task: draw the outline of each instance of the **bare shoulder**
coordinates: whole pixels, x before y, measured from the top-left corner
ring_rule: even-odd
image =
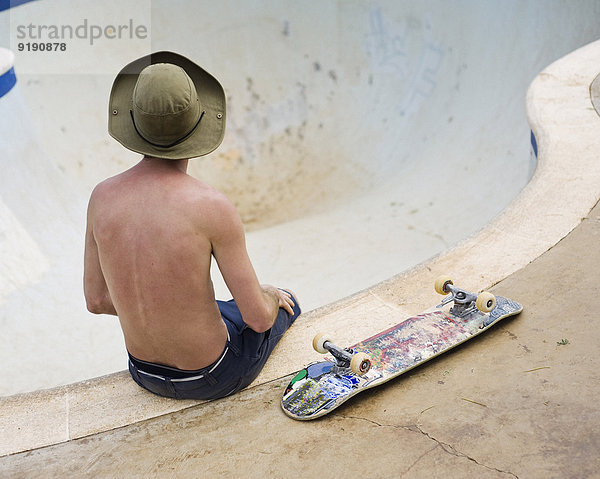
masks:
[[[108,197],[110,193],[110,187],[112,178],[103,181],[95,186],[91,193],[88,206],[88,210],[91,211],[95,208],[98,203],[102,203],[104,199]]]
[[[126,211],[152,211],[153,219],[161,216],[163,220],[180,221],[190,220],[203,230],[208,237],[216,237],[244,229],[234,204],[222,193],[202,181],[184,173],[173,172],[152,175],[138,169],[133,168],[103,181],[96,186],[91,195],[88,210],[92,216],[101,211],[120,211],[122,215]]]
[[[204,185],[204,186],[199,193],[198,199],[208,212],[218,216],[233,217],[237,217],[237,211],[232,201],[227,196],[210,186]]]
[[[104,196],[110,195],[112,191],[122,183],[124,178],[127,171],[108,178],[102,181],[95,186],[91,194],[91,198],[101,198]]]
[[[120,182],[118,175],[104,180],[95,186],[90,195],[88,206],[88,214],[93,214],[96,210],[101,209],[106,206],[109,207],[111,200],[115,200],[115,190]]]
[[[201,210],[201,216],[206,220],[207,224],[216,235],[220,233],[229,233],[232,229],[236,230],[242,228],[242,223],[236,208],[232,201],[225,195],[217,190],[205,184],[199,183],[198,188],[194,197],[194,201],[199,210]]]

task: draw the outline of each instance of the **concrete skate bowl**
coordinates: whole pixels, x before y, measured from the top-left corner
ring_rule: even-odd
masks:
[[[485,289],[532,260],[571,231],[597,200],[597,139],[588,133],[599,120],[589,101],[589,85],[597,73],[598,45],[586,46],[538,74],[546,65],[600,36],[597,3],[548,2],[542,12],[534,4],[463,2],[366,3],[220,2],[216,5],[199,2],[123,2],[104,2],[100,10],[91,1],[84,14],[71,11],[66,2],[37,0],[0,13],[0,22],[9,33],[1,45],[14,50],[17,83],[1,98],[3,169],[0,179],[1,250],[0,311],[4,338],[0,364],[5,379],[1,426],[4,454],[80,437],[194,405],[155,398],[136,387],[123,371],[126,356],[117,320],[91,316],[85,310],[81,286],[86,201],[95,183],[136,163],[140,157],[119,146],[106,132],[108,94],[114,76],[124,64],[151,51],[174,50],[191,58],[220,79],[228,95],[227,134],[219,150],[191,164],[190,173],[222,190],[235,202],[248,228],[248,247],[260,280],[295,289],[308,314],[283,340],[257,382],[265,382],[292,372],[314,358],[308,344],[318,328],[331,332],[340,343],[351,343],[432,305],[437,299],[431,285],[437,273],[451,273],[465,288]],[[62,57],[19,49],[19,44],[36,43],[54,25],[80,27],[81,38],[61,38],[68,46]],[[91,39],[91,25],[147,26],[145,38]],[[214,277],[218,296],[228,295],[219,277]],[[531,149],[530,129],[535,133],[538,163]],[[12,395],[55,386],[52,390]]]

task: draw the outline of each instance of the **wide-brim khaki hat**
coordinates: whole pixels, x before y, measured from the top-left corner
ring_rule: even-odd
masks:
[[[127,148],[147,156],[177,160],[203,156],[215,150],[223,140],[226,120],[226,96],[221,84],[210,74],[186,57],[172,52],[161,51],[140,58],[130,63],[121,70],[114,81],[110,95],[108,128],[109,134]]]

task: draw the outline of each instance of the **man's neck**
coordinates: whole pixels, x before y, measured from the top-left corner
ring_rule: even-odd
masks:
[[[156,158],[154,157],[144,156],[142,163],[150,167],[157,168],[162,168],[175,169],[187,174],[188,159],[175,160]]]

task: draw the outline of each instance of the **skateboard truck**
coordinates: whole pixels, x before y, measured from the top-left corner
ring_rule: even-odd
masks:
[[[371,367],[371,361],[366,353],[362,352],[355,353],[352,349],[347,348],[343,349],[333,343],[325,333],[318,333],[313,340],[313,348],[318,352],[322,354],[327,354],[328,352],[333,356],[335,361],[332,370],[333,373],[339,375],[348,374],[350,371],[358,375],[363,375],[367,373]]]
[[[484,313],[490,313],[496,306],[496,299],[494,295],[488,292],[484,292],[476,294],[466,291],[453,285],[452,279],[446,276],[439,276],[435,282],[435,289],[439,294],[448,295],[437,307],[440,308],[449,302],[454,301],[454,305],[450,310],[451,313],[462,318],[478,310]]]

